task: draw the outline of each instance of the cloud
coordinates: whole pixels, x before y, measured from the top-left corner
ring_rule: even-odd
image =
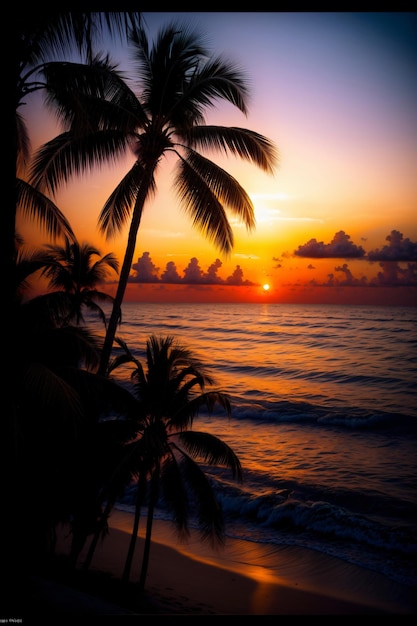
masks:
[[[222,280],[217,274],[218,269],[222,266],[222,262],[218,259],[216,259],[216,261],[210,266],[209,266],[206,277],[207,281],[211,284],[221,283],[223,282]]]
[[[176,284],[181,283],[181,278],[178,273],[174,262],[172,261],[167,263],[165,271],[161,274],[161,282],[164,283]]]
[[[417,286],[417,263],[408,263],[407,268],[402,268],[398,263],[390,261],[380,262],[379,264],[382,269],[375,278],[371,279],[369,283],[372,286]]]
[[[368,253],[368,259],[371,261],[391,261],[398,262],[417,261],[417,242],[411,242],[409,238],[404,239],[403,234],[396,230],[392,230],[390,234],[385,239],[390,243],[384,246],[380,249],[376,249]]]
[[[350,236],[343,231],[339,231],[334,235],[333,239],[330,243],[326,244],[319,242],[314,238],[307,243],[299,246],[297,250],[294,251],[294,255],[301,257],[312,258],[361,258],[365,256],[365,250],[360,246],[355,245],[354,243],[350,241]]]
[[[396,262],[380,262],[379,264],[382,269],[375,277],[368,279],[364,276],[360,278],[354,277],[347,264],[335,267],[335,271],[345,275],[342,279],[336,278],[333,273],[328,275],[328,281],[320,286],[349,287],[397,287],[401,286],[412,287],[417,287],[417,263],[413,264],[409,263],[407,268],[403,268]],[[314,282],[315,286],[320,284]]]
[[[204,282],[204,274],[199,265],[198,259],[195,257],[193,257],[184,271],[184,278],[183,282],[187,284],[199,284]]]
[[[256,284],[254,283],[243,279],[243,272],[239,265],[237,265],[232,275],[227,278],[226,280],[226,284],[230,285],[239,286],[248,286]]]
[[[230,276],[223,280],[217,273],[223,264],[218,258],[208,267],[207,272],[203,271],[196,257],[192,257],[184,270],[183,277],[181,277],[174,262],[170,260],[166,265],[165,269],[159,277],[159,269],[153,263],[148,252],[144,252],[142,256],[138,259],[137,263],[131,264],[135,274],[129,278],[129,282],[138,283],[188,284],[189,285],[220,285],[243,286],[253,286],[257,284],[245,279],[240,265],[238,265]]]
[[[132,265],[132,269],[135,270],[136,274],[135,276],[130,278],[130,282],[151,283],[159,282],[157,274],[159,270],[153,263],[150,257],[149,252],[144,252],[141,258],[139,258],[137,263]]]
[[[242,258],[248,260],[256,260],[261,258],[257,255],[249,254],[238,253],[234,253],[234,257],[238,258]]]
[[[344,278],[339,280],[340,279],[334,279],[334,274],[329,274],[329,280],[328,284],[335,284],[338,286],[366,286],[367,282],[366,277],[363,276],[359,279],[354,277],[351,271],[346,263],[341,266],[337,266],[333,269],[337,272],[340,272],[344,274]]]

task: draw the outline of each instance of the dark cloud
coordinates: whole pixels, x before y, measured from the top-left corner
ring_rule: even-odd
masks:
[[[226,279],[226,283],[229,285],[242,286],[248,286],[253,285],[255,284],[251,282],[243,279],[243,272],[239,265],[237,265],[232,275],[230,276]]]
[[[411,242],[409,238],[404,239],[403,234],[396,230],[392,230],[390,234],[385,239],[390,243],[384,246],[380,249],[376,249],[368,253],[368,259],[371,261],[383,261],[406,262],[410,262],[417,261],[417,242]]]
[[[408,263],[406,268],[402,268],[399,264],[391,261],[380,262],[379,264],[382,269],[375,278],[371,279],[369,284],[373,286],[417,286],[417,263]]]
[[[204,274],[202,270],[199,265],[198,259],[195,257],[193,257],[184,271],[184,278],[182,282],[189,284],[200,284],[204,282]]]
[[[314,238],[305,244],[299,246],[297,250],[294,251],[294,255],[309,258],[361,258],[365,256],[365,250],[360,246],[355,245],[354,243],[350,241],[350,236],[343,231],[339,231],[334,236],[332,241],[327,244],[318,241]]]
[[[217,272],[220,268],[222,266],[222,262],[218,259],[216,259],[216,261],[210,266],[209,267],[206,276],[207,281],[211,284],[217,284],[225,282],[218,276],[217,277]]]
[[[364,276],[358,278],[354,277],[347,264],[335,267],[334,270],[343,274],[343,278],[338,278],[332,273],[328,275],[328,281],[320,286],[349,287],[397,287],[402,286],[413,287],[417,287],[417,263],[413,264],[409,263],[407,268],[403,268],[397,263],[389,261],[379,263],[381,270],[375,277],[368,279]],[[320,283],[314,282],[316,286]]]
[[[132,264],[132,269],[136,272],[135,276],[130,278],[130,282],[151,283],[160,282],[157,274],[159,270],[153,263],[150,257],[149,252],[144,252],[142,256],[138,260],[137,264]]]
[[[183,277],[180,276],[173,261],[169,261],[166,266],[160,277],[158,276],[159,269],[153,263],[148,252],[144,252],[135,264],[131,264],[135,274],[129,278],[129,282],[140,283],[186,284],[191,285],[220,285],[243,286],[252,286],[257,284],[245,279],[241,267],[237,265],[232,275],[224,279],[217,275],[222,263],[218,258],[209,266],[207,272],[203,271],[196,257],[191,258],[188,264],[185,268]]]
[[[167,263],[165,271],[161,274],[161,282],[166,283],[177,284],[183,281],[178,273],[174,262],[171,261]]]
[[[346,263],[341,266],[337,266],[334,268],[336,272],[340,272],[344,274],[344,279],[334,279],[334,277],[331,273],[329,276],[329,285],[331,280],[333,285],[335,283],[339,286],[365,286],[367,281],[366,282],[366,277],[356,278],[353,275],[347,264]]]

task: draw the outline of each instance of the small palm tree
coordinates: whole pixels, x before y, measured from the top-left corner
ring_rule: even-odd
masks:
[[[159,338],[152,336],[147,340],[146,357],[146,371],[139,360],[131,353],[124,342],[117,340],[125,351],[110,363],[109,372],[126,363],[134,363],[132,378],[135,396],[139,402],[140,412],[137,419],[141,426],[139,438],[129,446],[128,453],[138,478],[134,524],[123,576],[125,582],[129,579],[139,525],[141,506],[144,502],[149,482],[148,509],[144,553],[139,583],[140,589],[144,589],[149,559],[154,511],[161,493],[166,504],[172,510],[177,530],[183,536],[189,533],[188,520],[192,504],[196,510],[202,538],[211,540],[214,544],[224,542],[224,521],[222,512],[208,479],[198,464],[199,460],[212,465],[223,465],[231,469],[234,478],[242,479],[242,471],[239,459],[230,447],[216,436],[192,429],[194,419],[203,406],[211,413],[217,403],[230,415],[231,409],[228,397],[218,390],[213,390],[214,380],[207,373],[202,363],[185,347],[174,341],[173,337]]]
[[[126,404],[125,394],[114,387],[109,379],[92,375],[99,363],[99,341],[87,328],[65,324],[61,321],[68,313],[68,306],[61,298],[49,293],[33,298],[27,298],[26,288],[31,277],[44,268],[50,260],[44,250],[24,250],[21,239],[16,237],[15,299],[9,306],[13,324],[8,328],[13,344],[8,366],[3,373],[4,393],[2,398],[9,410],[2,424],[11,455],[8,470],[14,498],[19,501],[12,509],[17,518],[24,513],[19,509],[37,511],[32,521],[36,546],[47,548],[56,522],[65,520],[80,507],[80,488],[90,479],[87,471],[77,480],[75,459],[80,462],[84,434],[90,432],[105,404]],[[29,475],[36,487],[27,490],[24,500],[19,495]],[[22,542],[21,535],[15,541]]]
[[[144,27],[133,28],[130,33],[140,90],[139,95],[134,93],[108,58],[95,58],[83,68],[74,64],[47,64],[44,74],[48,86],[49,104],[54,105],[63,125],[64,132],[41,148],[34,160],[31,179],[34,185],[53,194],[60,184],[89,167],[113,160],[132,149],[136,160],[104,205],[99,220],[100,230],[109,237],[119,232],[130,219],[129,235],[112,312],[107,331],[101,358],[100,372],[105,373],[109,361],[135,249],[137,235],[145,203],[156,190],[156,175],[163,157],[171,155],[177,158],[175,186],[179,199],[195,226],[225,254],[229,254],[233,246],[233,234],[226,212],[226,208],[239,217],[250,231],[255,225],[254,208],[248,195],[236,179],[212,161],[201,154],[199,150],[213,149],[225,154],[230,153],[254,164],[267,173],[273,173],[278,154],[272,142],[262,135],[244,128],[206,125],[205,112],[220,100],[225,100],[247,115],[248,88],[244,73],[221,57],[213,58],[198,34],[173,23],[159,31],[154,45],[150,47]]]
[[[106,315],[97,302],[113,302],[113,297],[108,294],[97,289],[96,285],[105,280],[110,269],[118,272],[119,264],[115,256],[109,253],[102,257],[99,249],[92,245],[85,242],[80,244],[75,238],[71,239],[66,237],[64,245],[56,245],[48,244],[44,246],[46,248],[45,265],[41,273],[49,279],[49,286],[54,290],[62,290],[68,300],[68,311],[63,323],[67,324],[74,320],[77,325],[84,321],[83,312],[83,306],[97,314],[106,326]]]
[[[73,542],[71,553],[74,560],[101,510],[101,493],[108,480],[125,441],[129,441],[137,430],[137,423],[127,419],[102,422],[102,417],[111,414],[127,416],[135,414],[136,406],[129,391],[111,379],[94,374],[99,364],[99,339],[85,327],[63,324],[62,320],[68,312],[66,304],[54,294],[47,294],[25,300],[23,286],[28,277],[46,264],[44,252],[25,255],[19,251],[16,276],[19,276],[18,297],[13,307],[13,316],[17,332],[12,335],[13,348],[3,378],[4,389],[3,398],[10,411],[9,418],[1,422],[11,456],[7,469],[13,489],[11,501],[17,524],[19,515],[31,517],[32,536],[23,558],[28,558],[32,549],[40,551],[34,555],[35,562],[53,548],[54,531],[56,524],[72,520]],[[23,545],[27,532],[16,538],[17,545]],[[28,485],[23,500],[20,493],[24,485]]]
[[[68,514],[67,503],[68,490],[72,481],[71,472],[67,469],[72,465],[78,438],[86,415],[83,409],[83,403],[74,383],[74,372],[84,373],[78,367],[81,362],[88,367],[96,368],[98,361],[98,342],[85,329],[74,327],[58,328],[55,324],[55,310],[49,306],[47,298],[41,296],[29,300],[16,302],[12,309],[14,326],[8,328],[13,347],[7,368],[3,373],[3,400],[7,408],[7,413],[2,423],[2,440],[7,442],[10,456],[7,468],[7,486],[10,490],[10,499],[15,527],[11,531],[12,543],[15,549],[26,546],[20,557],[14,553],[15,562],[30,563],[33,551],[49,550],[55,524]],[[26,534],[20,516],[31,518],[32,538],[26,545]],[[21,488],[25,488],[25,498],[21,498]],[[36,554],[34,562],[41,558]]]

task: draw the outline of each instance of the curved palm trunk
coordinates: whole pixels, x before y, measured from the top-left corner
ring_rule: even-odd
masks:
[[[82,569],[86,571],[90,567],[92,559],[105,523],[109,516],[114,505],[114,501],[111,501],[106,504],[106,506],[101,516],[99,524],[95,532],[88,551],[85,561],[84,561]]]
[[[159,466],[152,478],[150,499],[147,518],[145,542],[139,584],[140,591],[143,591],[145,587],[146,579],[148,568],[150,551],[152,530],[154,513],[159,491]]]
[[[124,569],[122,576],[122,580],[127,583],[129,580],[132,563],[135,550],[137,537],[138,533],[141,510],[141,503],[146,487],[146,471],[140,471],[136,494],[136,500],[134,522],[127,556]]]
[[[98,373],[104,376],[106,373],[121,312],[121,308],[132,264],[136,244],[136,240],[144,205],[149,192],[152,186],[153,176],[156,164],[153,164],[145,171],[136,200],[129,232],[128,240],[115,298],[109,323],[107,329],[102,351]]]

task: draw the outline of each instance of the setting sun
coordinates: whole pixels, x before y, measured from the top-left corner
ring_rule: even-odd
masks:
[[[270,285],[266,283],[264,284],[263,285],[263,289],[264,291],[268,291],[270,289]]]

